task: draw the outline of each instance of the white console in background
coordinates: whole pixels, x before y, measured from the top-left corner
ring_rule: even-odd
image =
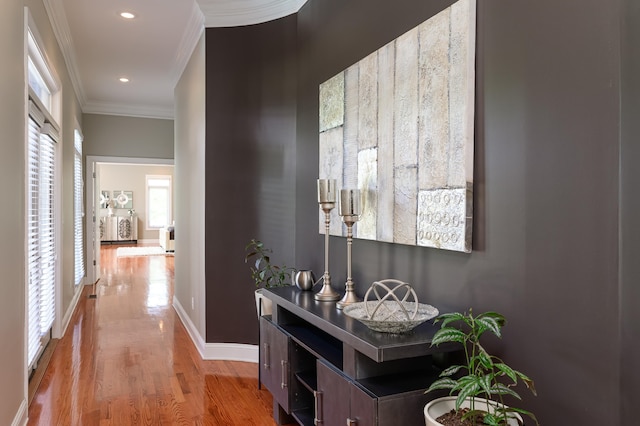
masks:
[[[124,215],[122,216],[104,216],[100,217],[100,241],[105,243],[114,242],[137,242],[137,215]]]
[[[163,228],[159,230],[159,244],[165,251],[170,252],[175,252],[174,227],[169,228]]]

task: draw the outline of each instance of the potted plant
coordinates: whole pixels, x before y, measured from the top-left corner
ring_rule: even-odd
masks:
[[[253,262],[250,264],[251,276],[257,288],[255,292],[257,313],[265,315],[271,314],[271,301],[263,296],[261,292],[263,288],[268,288],[285,286],[290,285],[291,276],[293,269],[284,265],[280,266],[272,263],[270,255],[274,252],[265,246],[263,242],[253,239],[245,246],[245,263]]]
[[[436,399],[426,405],[424,411],[427,426],[444,425],[481,425],[500,426],[523,425],[522,415],[528,416],[538,425],[537,419],[531,412],[506,405],[503,399],[507,394],[521,400],[520,396],[513,388],[521,381],[536,396],[534,382],[524,374],[508,366],[499,358],[488,353],[479,340],[485,332],[489,331],[500,338],[502,327],[505,323],[505,317],[496,312],[487,312],[474,316],[471,308],[468,312],[444,314],[436,318],[435,322],[441,322],[441,328],[435,333],[431,344],[436,346],[445,343],[459,343],[463,346],[465,363],[461,365],[454,365],[442,371],[440,378],[431,384],[425,393],[440,389],[450,389],[450,396]]]

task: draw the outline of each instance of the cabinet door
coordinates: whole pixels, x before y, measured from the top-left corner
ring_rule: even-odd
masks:
[[[128,217],[118,217],[118,227],[117,231],[118,235],[118,240],[125,241],[132,240],[132,228],[131,219]]]
[[[352,426],[370,426],[377,425],[377,399],[371,396],[365,391],[352,382],[350,385],[350,400],[351,406],[349,420],[347,421],[347,425]]]
[[[290,379],[289,356],[289,337],[279,329],[270,321],[264,317],[260,317],[261,356],[260,363],[260,371],[262,383],[271,393],[274,399],[287,413],[290,412],[289,403],[289,387]]]
[[[116,241],[118,240],[117,235],[117,219],[119,219],[115,216],[110,216],[106,218],[106,240],[109,241]]]
[[[133,240],[137,240],[138,238],[138,223],[137,216],[135,215],[130,215],[131,225],[131,239]]]
[[[317,379],[316,406],[316,424],[326,426],[345,425],[350,414],[350,383],[342,374],[338,372],[332,367],[319,360],[317,363]]]

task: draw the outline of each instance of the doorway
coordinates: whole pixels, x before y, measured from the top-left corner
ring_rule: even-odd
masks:
[[[93,285],[100,279],[100,248],[105,236],[104,218],[111,215],[117,219],[119,216],[128,217],[137,223],[136,242],[149,242],[158,239],[158,232],[146,227],[146,201],[145,174],[156,174],[160,171],[173,175],[174,159],[159,159],[97,156],[86,156],[86,202],[86,219],[85,223],[86,237],[87,281]],[[107,193],[110,201],[108,206],[106,202]],[[101,233],[101,219],[103,219],[102,236]],[[112,242],[118,242],[116,237]]]

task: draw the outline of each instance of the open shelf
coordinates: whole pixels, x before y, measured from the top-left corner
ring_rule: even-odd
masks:
[[[298,424],[302,426],[314,426],[314,416],[313,409],[303,409],[299,410],[294,410],[291,414]]]
[[[311,370],[307,371],[300,372],[295,374],[297,380],[307,389],[312,393],[317,390],[317,374],[315,370]]]
[[[396,394],[400,394],[428,388],[432,382],[438,378],[439,370],[433,368],[428,369],[418,370],[361,379],[356,381],[360,386],[368,391],[375,396],[380,398]]]
[[[290,334],[295,341],[311,353],[316,357],[325,359],[336,367],[342,370],[342,346],[341,342],[322,331],[310,325],[287,324],[281,326],[284,330]]]

